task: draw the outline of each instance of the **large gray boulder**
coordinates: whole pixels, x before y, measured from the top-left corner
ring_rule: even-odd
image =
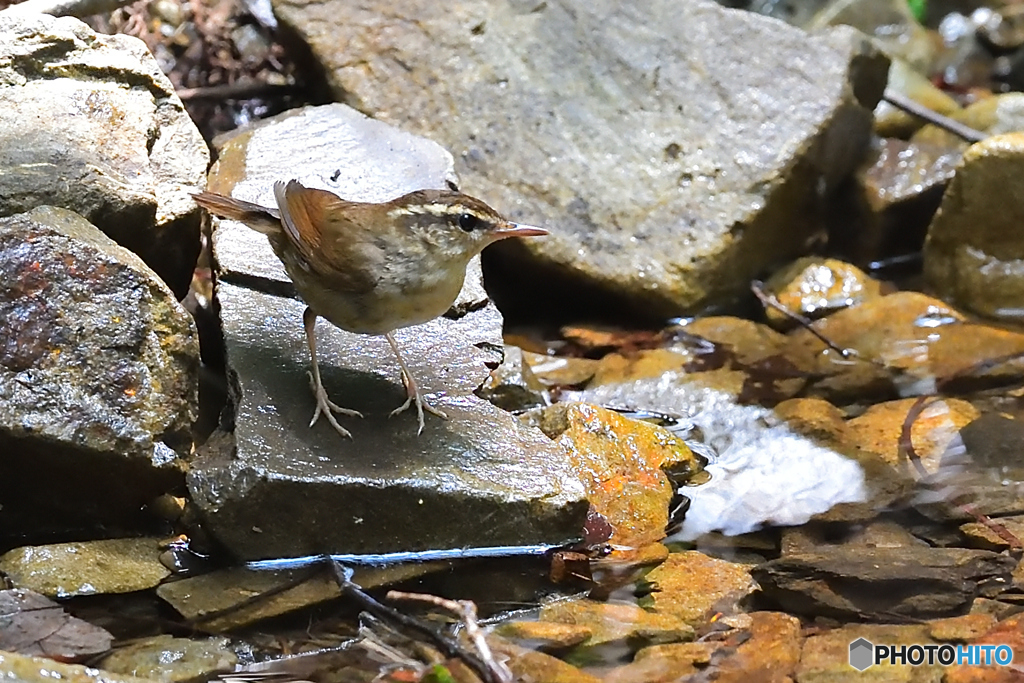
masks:
[[[170,83],[142,41],[128,35],[98,35],[79,19],[0,12],[0,106],[0,216],[12,215],[42,205],[60,206],[79,213],[124,247],[134,251],[168,283],[180,299],[186,293],[199,250],[200,213],[189,194],[201,188],[209,159],[208,149]]]
[[[466,189],[526,223],[542,223],[555,231],[549,239],[499,245],[483,259],[504,314],[535,313],[540,306],[569,307],[573,314],[675,316],[735,297],[769,264],[799,255],[817,225],[816,214],[830,188],[857,164],[869,139],[873,109],[884,88],[888,62],[851,28],[814,36],[778,21],[700,1],[646,0],[630,3],[584,0],[431,2],[416,0],[324,4],[315,0],[274,0],[276,15],[307,41],[324,68],[337,98],[372,116],[436,140],[453,152]]]

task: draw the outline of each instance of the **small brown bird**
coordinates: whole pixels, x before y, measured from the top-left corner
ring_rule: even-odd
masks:
[[[406,410],[415,400],[421,434],[424,427],[424,409],[446,419],[445,413],[427,404],[401,355],[392,332],[399,328],[425,323],[445,313],[460,293],[469,261],[491,243],[509,237],[547,235],[547,230],[508,222],[484,202],[452,190],[419,190],[381,204],[347,201],[325,190],[308,188],[295,181],[274,183],[277,210],[206,191],[194,195],[195,201],[213,214],[240,221],[266,235],[307,307],[302,316],[313,366],[310,378],[317,405],[310,426],[314,425],[321,412],[342,436],[352,437],[337,421],[331,411],[361,417],[359,412],[341,407],[330,401],[321,381],[316,352],[315,323],[318,315],[348,332],[385,336],[397,356],[408,398],[392,415]]]

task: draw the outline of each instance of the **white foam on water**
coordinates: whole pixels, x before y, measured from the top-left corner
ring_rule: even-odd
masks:
[[[632,408],[676,415],[700,428],[705,442],[718,456],[706,469],[712,476],[710,481],[699,486],[682,488],[680,492],[691,499],[681,530],[668,540],[691,540],[712,531],[735,535],[753,531],[765,525],[799,525],[841,503],[862,502],[868,499],[863,470],[857,462],[794,432],[768,408],[738,405],[732,395],[715,389],[699,386],[679,373],[667,373],[659,378],[598,387],[580,393],[581,400],[603,405],[622,405],[627,401]]]

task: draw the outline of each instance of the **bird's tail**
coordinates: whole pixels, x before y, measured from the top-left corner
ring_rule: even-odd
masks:
[[[277,210],[261,206],[257,204],[232,198],[221,194],[206,192],[200,192],[192,195],[196,203],[215,215],[242,222],[251,228],[259,232],[270,235],[276,234],[281,231],[280,216]]]

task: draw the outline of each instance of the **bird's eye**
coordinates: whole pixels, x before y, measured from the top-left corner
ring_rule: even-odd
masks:
[[[458,218],[458,225],[464,232],[470,232],[480,227],[482,222],[477,216],[469,213],[461,213]]]

